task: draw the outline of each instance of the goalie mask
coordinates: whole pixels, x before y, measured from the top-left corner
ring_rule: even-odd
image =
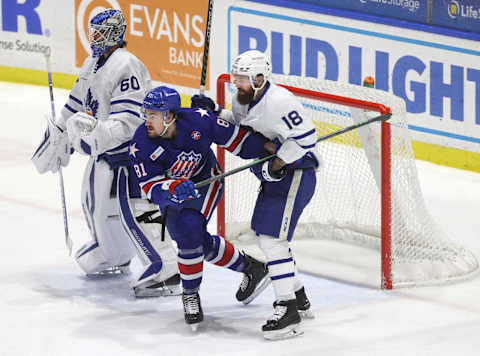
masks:
[[[89,25],[89,40],[92,51],[92,57],[100,57],[113,46],[122,44],[126,28],[126,22],[121,11],[113,9],[109,9],[99,13],[90,20]]]
[[[155,88],[148,92],[144,100],[142,109],[144,117],[146,117],[145,111],[149,110],[162,112],[163,115],[164,129],[162,133],[158,136],[163,136],[170,125],[171,125],[175,122],[176,118],[173,119],[170,123],[166,123],[167,117],[169,112],[175,112],[179,110],[181,106],[181,99],[179,93],[174,89],[165,86],[161,86]]]
[[[270,79],[271,73],[271,66],[269,60],[265,54],[257,50],[248,50],[235,58],[232,64],[232,68],[231,72],[232,76],[232,81],[235,76],[247,76],[254,91],[254,97],[256,96],[257,92],[263,88]],[[256,87],[258,75],[263,75],[264,80],[260,87]]]

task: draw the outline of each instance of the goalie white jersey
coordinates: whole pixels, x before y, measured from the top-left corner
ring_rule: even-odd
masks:
[[[282,145],[277,154],[284,162],[288,164],[300,159],[306,154],[314,149],[317,137],[314,125],[312,121],[307,115],[300,102],[287,90],[272,83],[268,82],[266,89],[261,97],[248,105],[241,105],[234,94],[232,104],[232,113],[226,110],[222,110],[221,117],[229,121],[238,125],[251,127],[255,131],[260,133],[271,140],[279,140]]]
[[[147,69],[142,62],[125,49],[119,48],[112,53],[105,62],[91,57],[86,59],[81,69],[77,80],[61,113],[61,117],[58,123],[60,127],[65,128],[68,118],[78,111],[85,112],[99,120],[108,120],[109,135],[105,135],[104,140],[101,144],[106,150],[110,150],[130,140],[136,129],[143,121],[141,117],[141,108],[144,97],[151,87],[151,80]]]

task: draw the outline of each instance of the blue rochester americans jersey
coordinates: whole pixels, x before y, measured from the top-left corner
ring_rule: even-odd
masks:
[[[139,127],[130,143],[129,154],[141,188],[144,194],[151,200],[162,207],[168,205],[170,196],[169,189],[171,183],[178,179],[187,179],[198,182],[221,173],[214,153],[211,148],[211,144],[215,143],[232,153],[246,159],[259,157],[265,153],[264,148],[265,137],[216,117],[216,115],[203,109],[180,109],[177,113],[176,128],[177,132],[175,139],[165,139],[161,137],[152,138],[148,137],[145,123]]]

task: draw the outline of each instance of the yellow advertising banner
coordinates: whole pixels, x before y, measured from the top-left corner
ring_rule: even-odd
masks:
[[[103,9],[108,8],[121,9],[127,21],[127,28],[125,36],[128,50],[137,56],[148,68],[153,80],[193,88],[199,88],[200,83],[208,5],[208,0],[133,0],[75,0],[76,56],[76,66],[80,67],[90,52],[90,48],[88,40],[88,23],[90,19]],[[209,71],[207,66],[206,90],[209,90]]]

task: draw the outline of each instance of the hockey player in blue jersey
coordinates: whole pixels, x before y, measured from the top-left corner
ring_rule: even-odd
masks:
[[[268,142],[264,137],[217,118],[215,114],[203,109],[180,108],[180,95],[173,89],[163,86],[150,90],[143,103],[146,122],[138,128],[130,144],[130,157],[140,186],[146,196],[161,207],[168,232],[178,245],[178,262],[183,289],[182,297],[186,323],[195,328],[203,319],[199,290],[202,278],[204,260],[245,274],[236,295],[238,301],[249,302],[269,284],[268,272],[266,265],[241,252],[222,237],[208,233],[206,226],[215,208],[223,193],[223,182],[219,180],[197,190],[194,184],[221,173],[215,156],[210,146],[215,143],[244,158],[258,157],[264,153],[264,145]]]
[[[192,98],[192,107],[208,108],[217,112],[219,116],[229,122],[239,125],[247,126],[271,140],[279,142],[276,152],[277,157],[251,169],[261,182],[261,186],[253,214],[251,226],[256,235],[258,245],[265,254],[276,297],[274,304],[275,312],[262,328],[265,339],[277,339],[295,336],[301,333],[297,328],[301,320],[300,315],[311,317],[310,304],[303,286],[295,272],[295,263],[289,245],[302,211],[312,198],[316,183],[315,171],[318,166],[318,160],[315,155],[316,133],[312,120],[306,115],[300,102],[287,90],[270,82],[271,67],[266,55],[254,49],[243,53],[234,59],[231,72],[232,82],[237,89],[232,101],[232,111],[222,110],[208,97],[197,95]]]
[[[89,39],[92,51],[81,67],[78,78],[71,91],[68,99],[56,121],[49,120],[48,134],[35,153],[33,161],[40,173],[57,170],[58,158],[64,167],[69,163],[70,149],[65,148],[70,143],[77,153],[90,156],[83,177],[81,197],[84,214],[92,238],[75,253],[75,260],[87,275],[128,272],[130,260],[137,254],[144,268],[132,285],[136,297],[144,297],[180,294],[181,290],[175,250],[170,240],[160,241],[159,209],[146,199],[142,199],[137,184],[118,180],[119,172],[129,169],[128,145],[137,127],[142,123],[141,110],[143,99],[151,87],[150,75],[144,64],[125,48],[124,37],[127,25],[121,10],[107,9],[96,14],[89,22]],[[120,197],[124,197],[129,187],[128,204],[120,205]],[[129,224],[125,223],[125,215],[136,217]],[[148,245],[141,239],[147,235]]]

